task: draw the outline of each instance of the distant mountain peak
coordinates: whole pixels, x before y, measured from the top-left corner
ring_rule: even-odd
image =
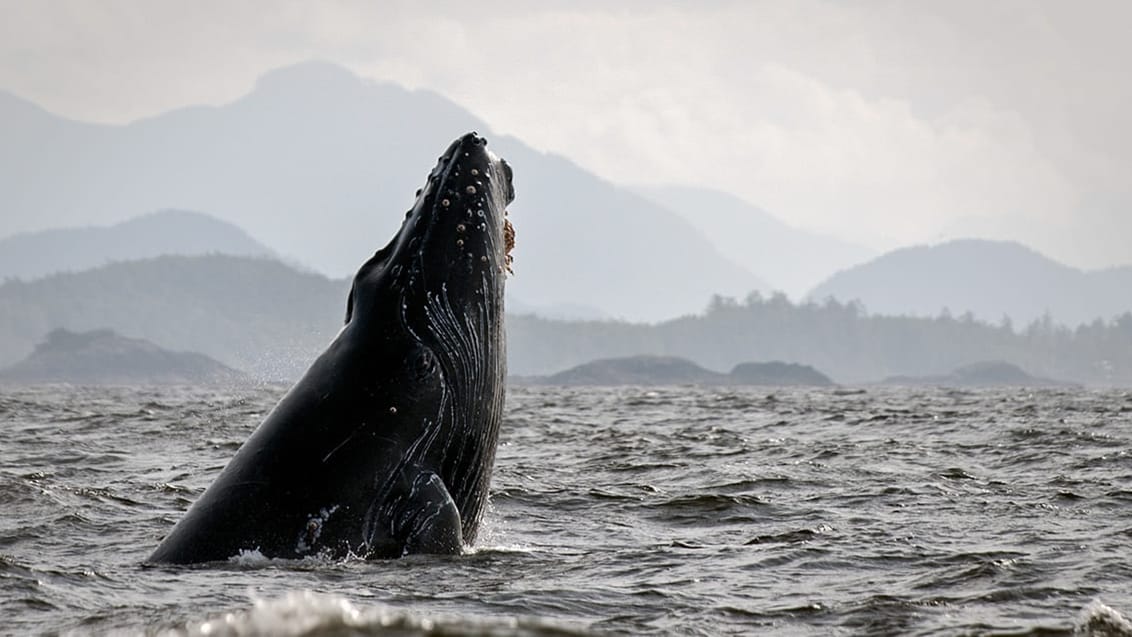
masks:
[[[0,89],[0,133],[5,136],[4,142],[11,143],[18,137],[25,136],[43,126],[49,126],[59,123],[66,125],[73,125],[75,121],[53,113],[35,103],[16,94]]]
[[[148,213],[108,226],[88,226],[80,228],[64,228],[17,234],[0,240],[0,279],[13,277],[28,280],[63,271],[77,271],[99,266],[109,262],[131,260],[168,254],[195,255],[214,253],[253,256],[274,256],[273,252],[255,240],[238,226],[201,212],[176,209],[166,209]]]
[[[872,314],[938,316],[945,308],[953,317],[967,312],[984,321],[998,322],[1006,315],[1020,328],[1048,314],[1055,322],[1072,326],[1114,316],[1132,309],[1132,268],[1087,272],[1058,262],[1019,242],[970,238],[897,249],[858,266],[837,273],[810,292],[810,299],[819,300],[831,297],[845,302],[859,300]]]
[[[0,89],[0,112],[7,116],[21,112],[30,114],[51,115],[48,111],[33,102],[11,92]]]
[[[331,62],[320,60],[308,60],[266,72],[257,79],[253,92],[268,92],[273,93],[288,92],[293,90],[332,89],[336,91],[344,89],[349,90],[360,88],[373,83],[365,80],[346,67]]]
[[[724,256],[682,217],[588,172],[566,159],[530,149],[517,139],[494,135],[481,119],[438,93],[363,79],[342,66],[313,60],[266,73],[250,93],[223,105],[181,109],[122,126],[62,126],[52,117],[14,143],[0,144],[0,163],[12,169],[0,172],[0,210],[6,210],[0,234],[82,224],[109,225],[130,214],[172,206],[208,212],[235,223],[276,251],[331,276],[350,275],[397,231],[415,192],[452,138],[477,129],[514,168],[518,198],[510,210],[518,233],[516,277],[507,287],[535,307],[590,305],[605,315],[640,320],[658,320],[701,311],[713,294],[741,296],[762,285],[758,277]],[[66,251],[38,249],[30,255],[43,268],[75,270],[93,265],[62,263]],[[641,228],[648,228],[648,241],[641,241]]]
[[[860,267],[880,262],[910,262],[932,264],[937,267],[944,265],[960,270],[978,270],[983,277],[1001,278],[1014,276],[1021,271],[1033,269],[1035,275],[1044,273],[1050,275],[1057,271],[1083,272],[1077,268],[1061,263],[1018,241],[975,238],[958,238],[937,243],[907,246],[893,250],[870,261]]]
[[[229,222],[210,214],[199,211],[175,208],[165,208],[138,215],[107,227],[109,229],[126,228],[159,224],[167,226],[174,226],[183,227],[191,225],[197,228],[208,229],[231,234],[247,238],[249,242],[255,242],[243,229]],[[263,252],[268,252],[267,248],[263,248]]]
[[[1039,259],[1051,262],[1054,261],[1030,247],[1017,241],[1009,240],[974,238],[956,238],[932,244],[906,246],[892,251],[892,253],[911,253],[921,251],[925,251],[941,253],[950,252],[972,255],[985,254],[1008,255]]]

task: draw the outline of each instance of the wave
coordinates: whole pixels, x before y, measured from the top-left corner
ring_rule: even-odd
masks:
[[[491,617],[435,613],[382,606],[359,607],[345,597],[305,591],[293,591],[272,599],[254,599],[250,608],[215,615],[156,633],[165,637],[240,637],[252,635],[300,636],[311,637],[322,635],[347,636],[376,635],[393,636],[472,634],[490,636],[561,636],[590,634],[586,628],[566,625],[537,618],[517,617]]]
[[[1074,634],[1091,637],[1132,637],[1132,623],[1118,612],[1098,600],[1095,600],[1083,609],[1074,628]]]

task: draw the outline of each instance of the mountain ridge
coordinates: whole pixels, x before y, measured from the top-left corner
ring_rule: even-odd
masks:
[[[309,62],[269,72],[245,96],[223,105],[185,108],[121,125],[75,124],[47,114],[47,129],[37,125],[0,151],[0,208],[14,211],[3,219],[0,235],[36,229],[112,223],[159,208],[204,210],[247,231],[274,251],[334,277],[348,276],[393,235],[439,153],[457,136],[478,129],[515,168],[517,199],[510,209],[517,233],[515,291],[533,306],[590,305],[609,315],[634,320],[660,320],[701,310],[711,294],[741,295],[766,286],[756,275],[721,255],[708,239],[678,215],[601,178],[559,155],[538,152],[512,137],[495,135],[479,118],[437,93],[366,80],[329,63]]]
[[[954,316],[970,312],[975,318],[996,322],[1008,317],[1013,324],[1021,327],[1048,317],[1053,321],[1070,327],[1112,317],[1132,309],[1132,265],[1093,271],[1086,271],[1060,263],[1019,242],[978,239],[960,239],[932,245],[911,246],[892,251],[863,264],[838,272],[814,288],[808,296],[812,301],[831,297],[846,302],[859,300],[869,312],[887,315],[937,316],[945,309]]]
[[[861,246],[795,227],[779,217],[728,192],[690,186],[663,186],[659,187],[639,187],[635,190],[652,201],[679,214],[711,240],[726,257],[768,280],[767,288],[784,291],[793,299],[803,298],[810,289],[832,273],[875,257],[875,252]]]
[[[149,258],[164,255],[190,255],[214,253],[249,256],[276,257],[274,253],[238,227],[208,214],[192,211],[170,209],[152,212],[111,225],[74,228],[60,228],[16,234],[0,240],[0,279],[8,278],[33,279],[64,271],[80,271],[100,266],[110,262]]]

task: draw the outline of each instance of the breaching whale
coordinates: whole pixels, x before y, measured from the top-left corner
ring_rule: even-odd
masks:
[[[250,550],[272,558],[300,558],[305,556],[383,558],[415,553],[456,553],[474,541],[486,502],[503,408],[505,374],[504,287],[514,235],[504,207],[514,199],[510,166],[486,149],[487,141],[472,132],[453,142],[438,161],[395,237],[358,270],[348,297],[345,326],[295,386],[282,399],[148,559],[153,563],[191,563],[224,560]]]

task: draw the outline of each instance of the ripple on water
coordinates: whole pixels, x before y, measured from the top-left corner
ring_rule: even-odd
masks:
[[[282,394],[283,386],[234,390],[122,388],[55,388],[10,391],[0,398],[0,507],[0,605],[7,619],[0,632],[33,633],[57,631],[240,634],[308,629],[336,634],[478,632],[485,634],[1071,634],[1132,634],[1123,613],[1132,607],[1127,547],[1132,533],[1132,396],[1126,392],[902,389],[824,390],[713,388],[512,388],[480,547],[460,556],[419,556],[387,562],[242,560],[196,568],[142,567],[143,560]]]

